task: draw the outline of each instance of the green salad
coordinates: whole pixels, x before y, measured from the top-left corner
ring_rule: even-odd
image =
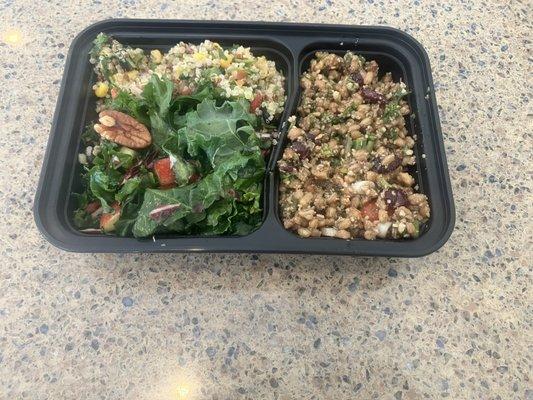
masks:
[[[95,41],[91,56],[97,77],[94,92],[99,99],[97,103],[98,121],[88,126],[82,137],[84,151],[78,155],[83,168],[83,192],[74,194],[78,206],[73,215],[74,222],[81,231],[110,233],[122,236],[145,237],[167,232],[188,235],[244,235],[256,229],[262,221],[261,202],[265,169],[265,160],[276,134],[273,124],[282,112],[285,99],[282,74],[277,71],[273,62],[262,57],[256,57],[246,48],[236,46],[226,49],[208,40],[199,45],[180,43],[165,55],[154,49],[148,55],[142,50],[124,46],[106,35],[100,34]]]

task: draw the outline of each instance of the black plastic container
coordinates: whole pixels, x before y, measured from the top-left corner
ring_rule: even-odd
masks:
[[[74,39],[67,58],[62,84],[34,205],[35,220],[42,234],[55,246],[69,251],[88,252],[265,252],[412,257],[426,255],[440,248],[448,239],[453,229],[455,217],[453,201],[428,57],[421,45],[409,35],[393,28],[373,26],[352,26],[242,22],[182,21],[170,20],[108,20],[89,26]],[[432,214],[417,240],[344,240],[332,238],[302,238],[284,229],[279,215],[277,158],[282,154],[286,134],[283,122],[280,127],[281,139],[269,160],[265,183],[263,225],[249,235],[237,237],[214,237],[166,236],[144,239],[85,234],[76,230],[71,221],[74,206],[71,193],[80,188],[79,176],[80,170],[77,160],[81,134],[85,125],[96,118],[94,107],[95,99],[91,89],[95,79],[88,54],[94,39],[99,32],[108,33],[123,43],[136,47],[166,49],[180,41],[198,42],[208,39],[227,45],[237,43],[250,46],[255,54],[262,54],[275,61],[286,77],[287,102],[282,121],[295,112],[300,95],[298,77],[307,67],[316,50],[343,52],[349,50],[378,61],[382,72],[392,72],[394,79],[402,78],[411,91],[408,100],[416,118],[410,122],[409,132],[418,136],[415,152],[417,163],[415,174],[421,191],[429,197]]]

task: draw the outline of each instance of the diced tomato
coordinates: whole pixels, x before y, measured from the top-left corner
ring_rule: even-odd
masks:
[[[98,201],[94,201],[86,205],[86,207],[85,210],[87,214],[91,214],[93,213],[100,208],[100,202]]]
[[[113,100],[114,99],[118,96],[118,90],[114,88],[112,88],[110,92],[111,92],[111,96]]]
[[[159,181],[160,186],[163,188],[167,188],[171,187],[175,185],[175,175],[173,170],[172,170],[170,158],[163,158],[165,159],[155,160],[153,167]]]
[[[371,221],[375,221],[379,219],[379,209],[375,201],[371,201],[363,205],[361,211],[363,218],[367,218]]]
[[[259,93],[257,93],[252,101],[250,105],[250,112],[253,113],[261,106],[263,99],[262,95]]]
[[[100,228],[107,232],[111,232],[115,230],[115,223],[119,220],[121,213],[121,208],[117,203],[112,204],[114,212],[107,213],[103,213],[100,217]]]

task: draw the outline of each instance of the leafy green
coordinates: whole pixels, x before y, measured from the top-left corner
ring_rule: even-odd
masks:
[[[155,178],[152,173],[138,165],[139,173],[135,176],[125,180],[124,177],[127,171],[135,165],[139,163],[136,156],[122,152],[117,144],[104,140],[100,143],[100,151],[92,162],[92,166],[87,173],[89,191],[92,196],[100,201],[105,213],[112,210],[111,204],[118,202],[121,204],[125,204],[142,194],[147,187],[155,187],[156,183]]]
[[[89,186],[92,193],[101,203],[104,211],[109,212],[115,196],[121,178],[121,174],[116,171],[103,171],[97,167],[93,167],[90,172],[90,181]]]
[[[155,187],[157,183],[153,173],[148,171],[144,170],[144,172],[134,177],[128,179],[124,181],[120,189],[115,196],[115,200],[121,204],[126,204],[130,202],[135,200],[135,197],[146,189],[146,188]]]
[[[201,221],[206,217],[208,209],[219,199],[230,199],[235,196],[234,187],[238,186],[256,191],[260,189],[259,185],[247,185],[243,183],[254,177],[254,181],[261,180],[264,173],[264,161],[259,152],[249,156],[236,152],[219,165],[213,172],[196,183],[182,187],[166,190],[148,189],[145,194],[144,200],[133,229],[134,235],[138,237],[148,236],[157,232],[169,230],[185,233],[189,232],[192,224],[181,220],[190,215],[201,214]],[[153,218],[150,213],[162,206],[179,204],[179,208],[169,215],[162,218]],[[224,215],[219,212],[219,216]],[[211,221],[211,226],[215,225]],[[256,192],[257,196],[261,195]]]
[[[256,116],[248,112],[249,106],[248,102],[227,102],[218,108],[213,100],[204,100],[198,105],[197,110],[187,114],[187,125],[179,131],[181,143],[186,144],[188,153],[192,158],[204,154],[213,168],[216,168],[219,161],[224,159],[234,153],[236,149],[250,148],[259,145],[259,140],[255,132],[254,126],[257,120]]]
[[[159,149],[173,131],[170,121],[169,109],[172,101],[173,83],[167,78],[160,79],[156,74],[153,74],[149,82],[145,86],[142,94],[144,103],[148,110],[149,124],[151,128],[153,143]]]
[[[175,162],[174,170],[181,186],[170,190],[150,189],[146,191],[143,203],[133,229],[134,235],[140,237],[171,230],[183,233],[198,233],[211,234],[232,233],[245,230],[244,225],[233,221],[238,217],[245,223],[248,232],[259,223],[261,209],[259,203],[261,192],[261,183],[265,168],[263,159],[258,145],[259,141],[255,132],[256,117],[248,112],[249,108],[247,102],[227,102],[217,108],[214,100],[206,99],[197,105],[197,109],[186,114],[186,126],[171,136],[163,146],[163,150],[167,152]],[[196,183],[186,184],[194,168],[189,159],[200,161],[200,170],[206,175]],[[169,215],[158,216],[157,211],[160,207],[178,205]],[[254,215],[253,219],[244,216]],[[156,216],[152,215],[156,209]]]
[[[122,209],[120,218],[115,224],[115,231],[117,235],[122,236],[127,236],[132,235],[133,226],[135,222],[136,218],[138,214],[138,210],[140,206],[140,202],[142,200],[142,196],[139,202],[131,203],[126,204]]]
[[[89,124],[91,125],[87,125],[84,131],[81,136],[82,143],[86,146],[96,144],[99,140],[100,137],[96,132],[93,127],[95,125]]]
[[[186,113],[189,111],[194,110],[199,103],[206,99],[218,99],[218,97],[211,82],[209,82],[198,88],[198,90],[195,94],[180,96],[173,101],[170,112],[172,113],[174,127],[177,129],[181,128],[186,125]]]
[[[97,224],[95,222],[92,218],[90,214],[85,211],[87,206],[91,200],[89,192],[86,192],[82,194],[73,194],[74,199],[77,203],[77,208],[74,212],[73,219],[74,225],[79,229],[95,228]]]
[[[401,88],[394,93],[389,101],[386,105],[383,111],[382,118],[385,123],[389,123],[400,115],[400,100],[409,93],[403,88]]]
[[[146,104],[152,113],[156,113],[162,116],[168,115],[168,113],[172,99],[173,83],[167,78],[160,79],[158,75],[153,74],[148,84],[144,87],[142,95]]]
[[[271,129],[259,118],[249,111],[249,101],[225,101],[220,90],[212,84],[211,75],[221,73],[216,67],[205,71],[194,94],[176,97],[174,84],[170,79],[153,74],[140,95],[136,96],[127,91],[118,91],[115,97],[104,99],[104,108],[124,112],[145,125],[152,134],[152,145],[148,149],[135,152],[121,150],[120,146],[101,138],[89,127],[84,135],[84,144],[99,145],[99,153],[91,159],[82,176],[86,183],[86,191],[78,196],[78,207],[74,213],[74,222],[79,228],[98,227],[98,221],[85,211],[90,202],[98,200],[105,212],[110,212],[117,203],[121,210],[120,218],[115,225],[115,233],[120,236],[146,237],[156,233],[172,232],[197,235],[248,234],[260,224],[262,216],[261,204],[265,163],[262,152],[270,144],[259,139],[259,132]],[[154,158],[169,157],[176,181],[176,187],[169,189],[159,189],[157,180],[151,170]],[[101,54],[102,47],[110,43],[110,37],[98,36],[92,54],[98,63],[100,70],[108,80],[105,69],[110,62],[109,58]],[[125,58],[121,63],[138,61]],[[120,64],[126,71],[130,67]]]
[[[150,119],[147,112],[147,107],[143,100],[135,97],[131,93],[124,91],[119,91],[115,98],[108,98],[105,102],[106,108],[123,112],[133,117],[138,121],[145,125],[149,125]]]
[[[109,43],[110,39],[111,38],[107,35],[103,33],[99,33],[93,42],[93,46],[90,52],[90,54],[91,58],[96,59],[97,59],[102,49],[105,45]]]

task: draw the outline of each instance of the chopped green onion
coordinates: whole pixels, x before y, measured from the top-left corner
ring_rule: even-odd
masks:
[[[420,232],[420,221],[416,220],[414,221],[413,222],[413,226],[414,224],[415,231],[412,236],[414,237],[412,238],[417,238],[419,236]]]
[[[349,154],[350,150],[352,146],[352,141],[353,143],[351,136],[347,135],[349,136],[346,136],[344,149],[346,154]]]
[[[381,188],[386,189],[387,189],[392,186],[388,183],[385,178],[381,176],[378,180],[378,184]]]
[[[356,139],[353,145],[354,149],[359,150],[366,146],[366,139],[364,138],[359,138],[357,139]]]

